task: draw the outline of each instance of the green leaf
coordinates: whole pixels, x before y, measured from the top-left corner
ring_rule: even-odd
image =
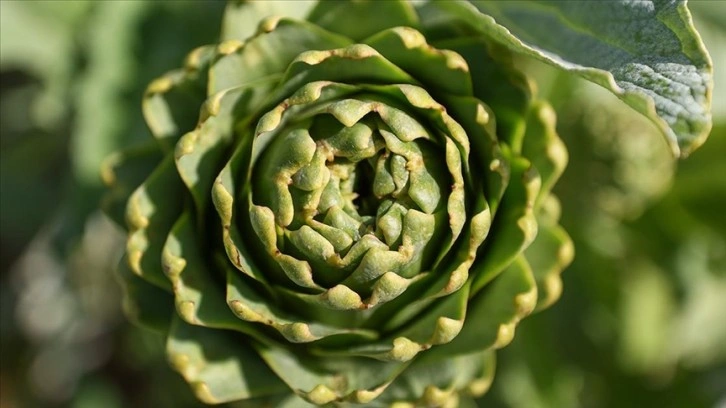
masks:
[[[199,234],[193,223],[190,213],[186,212],[180,216],[167,236],[161,258],[161,262],[164,272],[171,282],[174,294],[174,301],[178,315],[186,322],[190,324],[212,328],[244,331],[244,324],[233,316],[225,301],[223,288],[215,282],[214,269],[209,268],[199,248]]]
[[[504,157],[496,137],[498,133],[496,129],[501,122],[494,123],[496,115],[492,114],[492,110],[478,99],[471,97],[446,97],[444,104],[448,111],[461,125],[468,136],[472,147],[469,162],[472,174],[484,174],[483,181],[483,194],[492,212],[496,212],[509,180],[510,174],[509,161]],[[477,177],[472,177],[473,182],[477,181]]]
[[[306,84],[317,81],[327,81],[347,83],[380,83],[417,84],[416,80],[400,68],[386,59],[376,50],[366,44],[356,44],[340,49],[319,51],[315,50],[302,53],[295,58],[288,67],[281,82],[278,94],[288,96]]]
[[[28,108],[32,121],[41,127],[49,130],[59,125],[64,116],[68,114],[69,108],[68,100],[71,80],[74,74],[75,60],[69,56],[78,52],[74,39],[83,26],[92,6],[91,2],[74,1],[61,3],[45,2],[0,2],[0,66],[3,70],[20,69],[42,79],[43,89]]]
[[[367,356],[383,361],[399,361],[404,362],[412,359],[420,352],[427,350],[434,345],[448,343],[458,335],[464,323],[469,292],[469,287],[465,286],[453,294],[442,298],[427,309],[401,331],[396,331],[393,339],[388,338],[378,342],[370,343],[360,347],[355,347],[336,353],[342,356],[353,355]]]
[[[540,188],[541,183],[538,173],[534,170],[529,161],[521,157],[516,157],[511,162],[511,180],[508,186],[498,211],[495,215],[491,231],[472,268],[472,274],[475,274],[472,290],[475,295],[507,267],[536,237],[538,227],[533,209],[535,200]]]
[[[319,1],[309,15],[308,20],[315,24],[328,30],[348,37],[354,40],[359,41],[380,31],[399,26],[418,28],[419,24],[416,13],[410,2],[399,0],[375,1],[365,0],[363,1]],[[375,16],[375,18],[368,18],[361,20],[361,16]]]
[[[684,0],[668,2],[663,0],[643,1],[620,0],[616,1],[558,1],[536,2],[532,1],[496,2],[472,1],[473,5],[464,2],[446,1],[435,2],[435,7],[457,19],[463,20],[476,30],[516,52],[536,58],[566,71],[575,73],[608,89],[636,110],[650,119],[666,137],[675,155],[686,156],[704,142],[711,128],[711,114],[712,64],[694,27]]]
[[[235,0],[229,2],[225,11],[222,26],[222,41],[233,39],[243,41],[254,35],[260,22],[265,19],[272,16],[279,16],[288,17],[296,19],[303,19],[316,4],[314,1],[301,0],[293,1],[263,1]]]
[[[162,250],[168,234],[176,220],[181,213],[184,202],[184,186],[178,175],[174,166],[173,157],[170,153],[156,168],[151,174],[130,196],[127,206],[126,219],[129,232],[127,243],[127,252],[131,268],[137,275],[154,284],[166,290],[171,291],[171,284],[163,272],[160,260]]]
[[[542,185],[534,206],[538,209],[543,200],[550,196],[550,191],[566,167],[568,158],[568,153],[564,144],[557,134],[555,127],[555,113],[549,104],[543,101],[537,101],[531,106],[527,116],[527,124],[523,142],[522,152],[532,163],[537,170],[542,180]]]
[[[474,352],[492,347],[497,350],[510,343],[514,336],[515,329],[520,320],[530,314],[536,306],[537,298],[537,291],[532,269],[523,256],[519,256],[495,279],[483,290],[475,294],[469,303],[465,323],[459,335],[449,343],[435,347],[430,350],[431,357],[444,358],[454,355]]]
[[[407,370],[402,373],[380,397],[380,401],[394,401],[400,403],[418,403],[417,406],[461,406],[459,399],[466,395],[481,395],[487,391],[491,385],[494,376],[495,360],[495,354],[493,350],[477,351],[471,353],[444,358],[434,359],[429,358],[425,355],[414,362]]]
[[[308,343],[325,338],[336,337],[342,338],[341,343],[351,343],[355,341],[369,341],[378,337],[374,331],[339,328],[315,322],[302,321],[294,314],[288,313],[282,309],[274,302],[274,298],[266,297],[266,293],[257,293],[254,287],[236,270],[227,272],[227,303],[238,319],[258,327],[263,325],[275,330],[289,342],[294,343]]]
[[[194,128],[198,118],[202,102],[206,93],[207,79],[210,61],[214,54],[214,48],[210,46],[198,47],[187,56],[184,68],[171,71],[151,82],[145,91],[142,102],[142,108],[145,120],[154,137],[159,141],[162,148],[169,151],[184,133]]]
[[[452,39],[434,42],[437,47],[453,51],[463,56],[467,63],[472,81],[474,95],[483,102],[492,110],[496,119],[496,134],[499,140],[508,143],[515,152],[519,152],[525,128],[525,122],[521,119],[527,112],[531,98],[530,86],[523,74],[515,68],[511,52],[504,47],[496,44],[490,44],[482,38],[463,36],[457,36]]]
[[[536,310],[541,310],[553,304],[560,297],[562,290],[562,282],[559,275],[572,262],[574,255],[574,247],[572,241],[565,230],[558,224],[559,218],[559,203],[555,197],[550,195],[543,203],[537,215],[538,231],[536,238],[524,252],[527,262],[531,265],[537,286],[538,297]]]
[[[410,363],[390,362],[384,362],[366,358],[351,357],[329,358],[318,358],[277,346],[275,347],[260,347],[259,352],[270,368],[297,394],[309,401],[319,405],[323,405],[335,401],[342,401],[358,403],[368,403],[382,393],[385,389]]]
[[[191,385],[197,397],[205,403],[214,404],[242,399],[276,395],[285,392],[287,388],[242,338],[236,338],[232,332],[217,331],[202,327],[187,324],[177,317],[172,322],[167,343],[167,352],[171,363]]]
[[[117,277],[123,289],[123,308],[126,315],[130,320],[143,327],[162,333],[166,333],[169,327],[171,318],[174,313],[173,302],[171,295],[134,274],[129,265],[126,256],[120,262],[117,271]]]
[[[143,182],[163,158],[155,140],[144,144],[130,147],[122,151],[117,152],[107,157],[101,165],[101,177],[108,189],[101,202],[101,207],[106,214],[120,226],[125,227],[126,203],[131,195]]]
[[[238,122],[246,120],[269,92],[272,87],[272,81],[262,81],[251,85],[228,89],[213,96],[206,101],[202,114],[202,118],[195,129],[183,135],[176,145],[175,156],[177,171],[191,193],[197,207],[198,215],[202,217],[211,198],[210,191],[216,175],[220,172],[224,162],[220,163],[234,136],[234,121]]]
[[[268,79],[283,74],[289,65],[301,53],[311,50],[328,50],[346,46],[350,43],[348,39],[323,30],[316,26],[309,23],[285,18],[269,18],[261,23],[254,36],[243,42],[236,40],[225,41],[218,46],[219,59],[212,66],[209,78],[208,95],[210,96],[220,91],[233,87],[250,84],[254,82]]]
[[[363,42],[371,46],[387,59],[422,82],[429,93],[439,92],[465,96],[472,96],[472,82],[467,62],[458,54],[451,51],[434,48],[427,43],[425,36],[418,31],[408,27],[398,27],[379,32]]]
[[[136,27],[143,18],[147,16],[151,5],[147,3],[137,2],[105,2],[97,5],[87,20],[84,29],[77,35],[85,40],[82,54],[87,61],[87,65],[83,71],[77,69],[74,81],[75,87],[71,106],[76,110],[73,125],[73,134],[70,145],[74,175],[82,183],[97,186],[100,182],[97,171],[105,157],[122,145],[120,140],[128,140],[123,132],[128,132],[128,123],[136,120],[129,108],[129,103],[118,95],[124,92],[128,92],[137,77],[136,60],[132,57],[134,44],[139,40]]]

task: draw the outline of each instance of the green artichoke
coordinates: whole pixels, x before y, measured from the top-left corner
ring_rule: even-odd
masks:
[[[169,358],[204,403],[247,400],[253,405],[292,406],[363,403],[373,406],[464,406],[489,388],[494,370],[494,351],[510,342],[519,319],[552,303],[560,293],[559,273],[572,259],[572,244],[558,223],[559,206],[550,189],[563,170],[568,155],[554,129],[554,110],[535,97],[528,79],[513,66],[508,50],[435,4],[387,2],[321,2],[311,7],[297,3],[233,3],[228,6],[221,43],[192,50],[183,66],[148,85],[142,108],[155,142],[117,153],[108,159],[102,175],[111,188],[105,204],[110,215],[128,228],[127,251],[119,272],[126,290],[126,310],[137,322],[165,333]],[[360,15],[377,17],[359,25]]]

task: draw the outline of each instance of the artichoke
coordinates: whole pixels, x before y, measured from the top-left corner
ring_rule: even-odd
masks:
[[[245,400],[253,406],[286,406],[367,404],[371,406],[465,406],[488,389],[494,372],[494,351],[510,342],[517,323],[527,315],[552,303],[560,293],[559,273],[572,259],[572,245],[558,222],[560,205],[550,192],[568,157],[555,131],[553,109],[536,97],[528,79],[514,67],[508,50],[438,5],[389,2],[321,2],[314,5],[236,2],[227,6],[221,43],[193,49],[182,66],[149,84],[142,110],[155,141],[118,152],[107,160],[102,175],[111,188],[105,204],[109,214],[128,229],[127,250],[119,271],[126,292],[125,309],[137,322],[165,334],[168,358],[205,403]],[[377,15],[360,25],[359,16]]]

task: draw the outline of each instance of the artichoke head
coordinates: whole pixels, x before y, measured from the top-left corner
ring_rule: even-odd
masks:
[[[207,404],[246,399],[254,406],[283,406],[367,404],[371,406],[458,406],[486,392],[494,373],[494,351],[510,342],[519,319],[555,301],[560,291],[559,273],[572,259],[572,244],[558,223],[558,202],[549,191],[563,169],[568,155],[554,130],[554,113],[548,104],[535,98],[527,79],[514,67],[507,51],[454,17],[426,6],[390,0],[386,2],[321,2],[292,17],[269,16],[269,3],[230,3],[222,42],[192,50],[183,67],[150,83],[143,101],[143,111],[154,138],[153,145],[132,147],[108,158],[102,174],[111,188],[106,201],[108,213],[128,228],[127,250],[119,272],[126,290],[126,309],[133,319],[166,335],[169,360]],[[256,32],[248,34],[244,23],[260,18]],[[359,22],[359,16],[376,14],[380,19]]]

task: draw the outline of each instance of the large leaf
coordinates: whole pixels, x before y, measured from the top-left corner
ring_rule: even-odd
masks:
[[[435,2],[434,7],[468,23],[471,27],[516,52],[536,58],[554,66],[579,75],[608,89],[636,110],[650,119],[666,137],[674,153],[685,157],[704,142],[711,128],[712,63],[693,25],[685,0],[615,1],[535,1],[487,2],[474,0],[470,3],[447,1]]]

